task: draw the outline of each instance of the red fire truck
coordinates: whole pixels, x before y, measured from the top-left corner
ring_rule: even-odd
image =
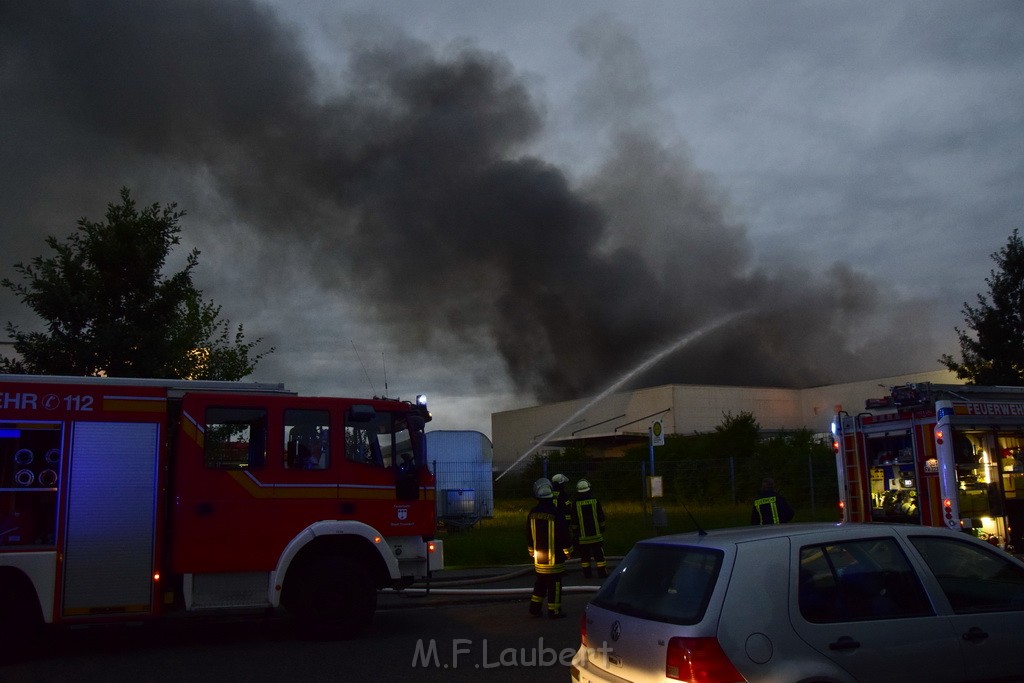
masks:
[[[991,387],[960,385],[920,384],[894,387],[888,396],[866,401],[864,412],[854,415],[840,411],[833,423],[842,514],[845,521],[878,521],[916,523],[964,530],[1010,550],[1024,551],[1024,387]]]
[[[132,620],[166,614],[250,610],[260,613],[277,606],[325,629],[352,632],[367,626],[376,607],[377,588],[400,588],[442,567],[441,541],[436,541],[435,480],[424,459],[424,426],[430,418],[424,402],[301,397],[277,384],[0,375],[0,628],[14,634],[32,624]]]

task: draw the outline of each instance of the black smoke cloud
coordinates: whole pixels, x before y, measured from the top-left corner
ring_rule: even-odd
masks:
[[[727,313],[748,311],[734,322],[683,350],[638,380],[647,384],[677,382],[793,386],[832,382],[920,369],[922,338],[898,333],[914,306],[895,310],[878,286],[842,263],[768,269],[756,266],[746,229],[725,219],[725,204],[685,155],[639,125],[608,126],[605,161],[593,177],[576,182],[533,150],[545,122],[521,75],[502,56],[468,47],[443,53],[404,37],[342,45],[349,59],[338,86],[326,86],[295,31],[279,21],[268,7],[240,0],[202,1],[0,3],[0,117],[5,133],[0,220],[9,245],[39,244],[60,204],[72,209],[113,199],[118,186],[137,178],[160,178],[166,187],[201,174],[236,218],[269,239],[309,244],[305,259],[323,288],[358,305],[400,346],[430,349],[441,363],[458,368],[452,350],[491,345],[499,350],[515,387],[544,401],[576,397],[595,391],[665,345]],[[192,209],[189,224],[202,218]]]

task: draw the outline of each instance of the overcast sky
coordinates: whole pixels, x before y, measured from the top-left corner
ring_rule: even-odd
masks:
[[[98,221],[124,185],[144,204],[177,202],[187,212],[178,266],[190,246],[202,250],[196,281],[232,321],[276,348],[253,377],[319,395],[430,395],[436,428],[489,430],[493,411],[594,395],[656,352],[728,315],[736,316],[640,375],[633,386],[675,382],[804,386],[937,369],[940,353],[959,353],[953,326],[963,325],[962,304],[985,290],[993,254],[1024,221],[1024,2],[811,2],[573,1],[357,2],[344,0],[81,2],[0,2],[0,276],[16,277],[11,265],[46,252],[43,237],[70,235],[79,217]],[[38,324],[15,299],[0,294],[0,317],[30,329]]]

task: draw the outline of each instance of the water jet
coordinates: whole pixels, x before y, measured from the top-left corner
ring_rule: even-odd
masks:
[[[533,454],[550,439],[574,420],[597,404],[630,380],[653,366],[664,358],[697,339],[721,327],[744,313],[742,311],[726,315],[710,323],[695,331],[688,333],[655,353],[623,375],[601,392],[595,396],[551,430],[539,441],[518,458],[494,479],[499,480],[526,458]]]

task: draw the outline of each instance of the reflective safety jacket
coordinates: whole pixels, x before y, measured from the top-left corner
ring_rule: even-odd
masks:
[[[573,549],[570,534],[563,514],[550,499],[541,499],[528,515],[526,529],[529,553],[533,557],[535,572],[543,574],[554,574],[563,572],[565,560],[571,555]]]
[[[773,491],[761,491],[758,498],[754,501],[751,517],[751,524],[758,525],[786,523],[793,519],[794,513],[785,498]]]
[[[573,525],[575,529],[576,539],[580,544],[603,542],[603,532],[605,525],[605,516],[601,504],[594,496],[579,499],[573,502]],[[587,494],[579,494],[583,497]]]

